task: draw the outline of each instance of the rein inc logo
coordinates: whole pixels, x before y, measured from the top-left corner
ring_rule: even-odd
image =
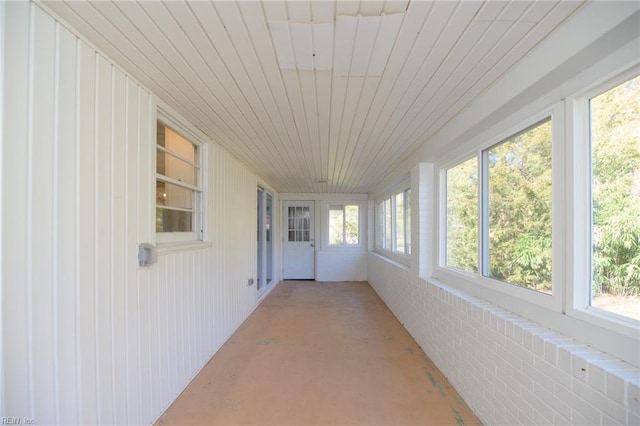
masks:
[[[1,417],[0,420],[0,424],[3,425],[35,425],[36,421],[35,420],[28,417]]]

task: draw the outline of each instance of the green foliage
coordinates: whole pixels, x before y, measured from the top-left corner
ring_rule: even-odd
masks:
[[[486,151],[485,157],[489,164],[489,276],[500,280],[546,292],[551,292],[551,123],[547,121]],[[447,265],[476,273],[478,266],[478,181],[477,160],[473,158],[447,171],[447,212],[448,228]]]
[[[497,279],[544,292],[551,293],[551,184],[552,175],[551,164],[551,121],[547,121],[513,137],[488,151],[489,163],[489,275]]]
[[[596,296],[605,293],[628,296],[633,295],[640,295],[640,76],[593,98],[591,102],[591,122],[593,177],[593,261],[594,265],[592,294]]]
[[[591,110],[593,233],[593,283],[592,294],[596,296],[604,293],[626,296],[640,296],[640,76],[591,100]],[[484,160],[489,164],[489,276],[503,281],[544,292],[552,292],[552,216],[551,121],[546,121],[484,152]],[[447,170],[447,265],[472,272],[478,271],[478,166],[476,157]]]
[[[345,227],[345,244],[359,244],[359,205],[345,205],[345,214],[346,218]]]
[[[359,205],[341,205],[339,206],[331,206],[329,213],[329,230],[330,244],[335,245],[351,245],[359,243]]]
[[[447,171],[447,265],[456,268],[473,272],[477,272],[478,264],[478,182],[477,159],[472,158]]]

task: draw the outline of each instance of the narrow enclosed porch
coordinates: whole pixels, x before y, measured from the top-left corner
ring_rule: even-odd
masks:
[[[453,387],[420,348],[367,282],[282,281],[225,344],[159,420],[156,424],[317,424],[448,424],[471,425],[480,423]]]

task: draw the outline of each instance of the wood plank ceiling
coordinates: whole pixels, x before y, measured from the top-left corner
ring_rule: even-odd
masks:
[[[580,7],[581,1],[338,1],[314,0],[261,1],[44,1],[43,3],[134,76],[280,192],[303,192],[368,193],[401,162],[501,76]]]

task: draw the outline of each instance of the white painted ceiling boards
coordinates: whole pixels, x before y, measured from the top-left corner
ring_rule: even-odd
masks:
[[[280,192],[320,192],[367,193],[404,159],[506,72],[578,8],[581,2],[529,1],[275,1],[46,1],[42,2],[130,73]],[[328,179],[328,183],[317,183],[316,179]]]

